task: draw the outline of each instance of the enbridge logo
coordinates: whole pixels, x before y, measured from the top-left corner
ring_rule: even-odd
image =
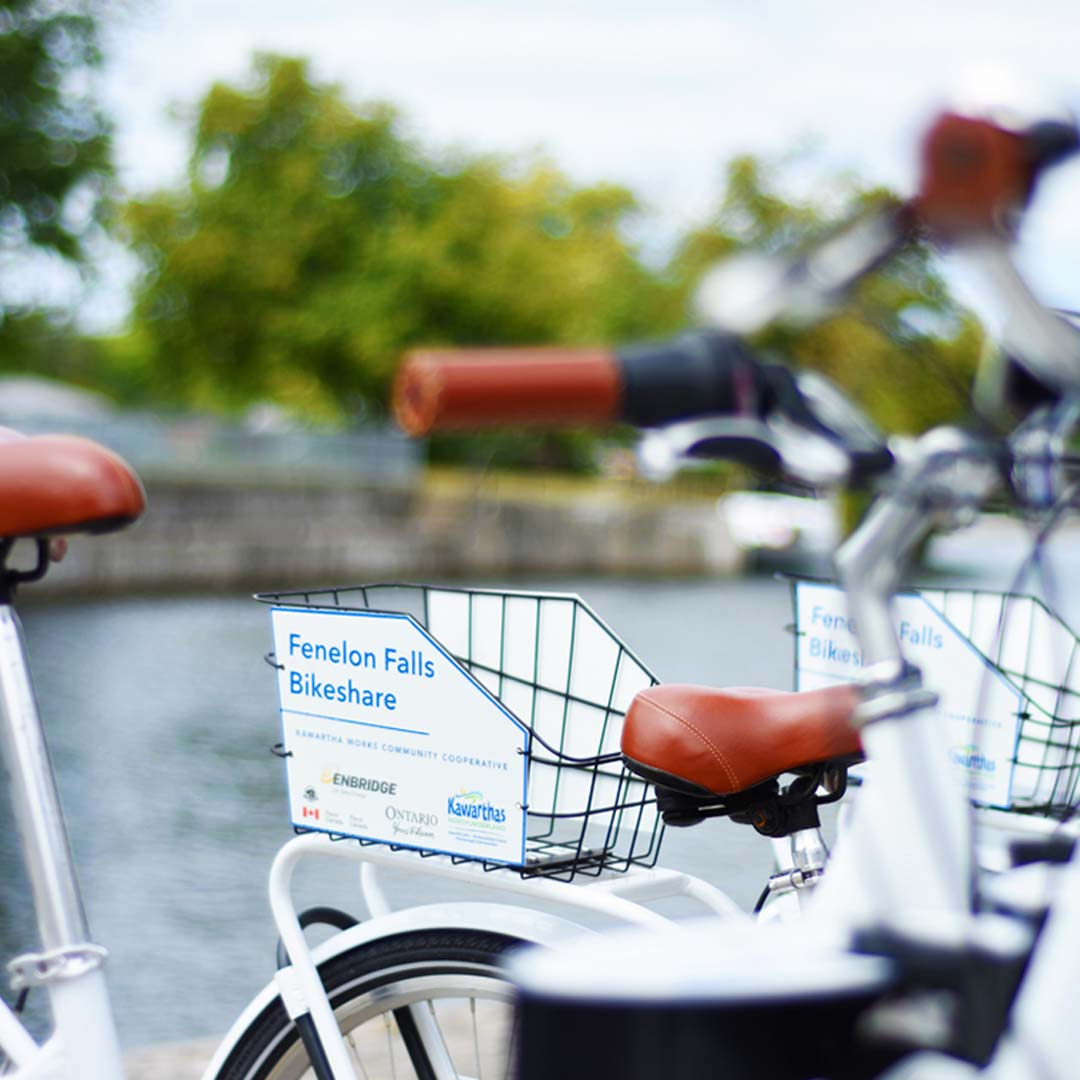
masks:
[[[331,766],[324,768],[320,778],[322,783],[336,787],[394,796],[397,792],[397,783],[378,778],[364,777],[338,772]]]

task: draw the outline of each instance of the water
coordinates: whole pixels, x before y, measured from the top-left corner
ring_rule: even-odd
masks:
[[[31,608],[24,615],[29,652],[95,937],[110,949],[109,975],[123,1041],[128,1047],[222,1032],[273,972],[275,935],[264,890],[271,857],[290,835],[281,765],[267,750],[279,736],[275,681],[261,658],[270,646],[268,611],[244,595],[211,597],[125,599]],[[727,581],[552,581],[514,586],[579,592],[662,680],[788,688],[792,682],[789,589],[784,582],[761,576]],[[662,861],[717,883],[745,907],[753,903],[771,866],[770,846],[746,828],[716,820],[689,830],[668,830]],[[33,921],[13,835],[0,833],[0,954],[10,957],[34,941]],[[936,559],[951,570],[975,564],[979,583],[1005,584],[1021,549],[1013,536],[1005,542],[945,542]],[[353,908],[353,868],[320,868],[298,887],[299,901]],[[468,892],[398,875],[389,884],[398,902],[459,898]],[[1073,547],[1065,547],[1063,581],[1075,580]],[[1080,596],[1075,586],[1062,599]]]

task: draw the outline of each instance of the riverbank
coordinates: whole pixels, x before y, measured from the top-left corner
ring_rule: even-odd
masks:
[[[32,593],[37,596],[230,588],[240,586],[275,588],[296,585],[419,578],[573,575],[730,575],[745,564],[710,496],[662,492],[633,483],[578,483],[557,478],[526,479],[463,473],[432,473],[408,484],[360,483],[339,479],[317,483],[237,476],[147,477],[148,508],[142,522],[115,535],[76,539],[68,555]]]

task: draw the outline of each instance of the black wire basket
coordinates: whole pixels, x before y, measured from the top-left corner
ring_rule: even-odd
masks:
[[[1062,618],[1038,598],[1018,593],[962,588],[908,590],[908,594],[921,597],[943,617],[984,661],[983,686],[973,688],[979,714],[988,707],[987,687],[991,674],[1002,681],[1015,693],[1016,741],[1007,760],[1012,772],[1008,804],[990,804],[999,810],[1060,820],[1074,815],[1080,796],[1080,639]],[[793,603],[798,611],[797,591],[800,584],[823,585],[827,583],[797,578],[791,580]],[[796,644],[796,687],[804,686],[798,664],[799,648]],[[977,733],[972,751],[979,751]]]
[[[619,748],[624,714],[636,693],[658,682],[654,675],[577,595],[453,588],[415,584],[374,584],[348,587],[257,594],[257,601],[276,606],[400,614],[413,618],[468,674],[497,698],[530,732],[527,774],[525,860],[515,867],[524,876],[542,876],[568,881],[577,876],[626,871],[633,866],[655,866],[664,834],[653,789],[623,766]],[[506,868],[504,864],[454,855],[455,860],[482,862],[486,869]]]
[[[1039,599],[1025,594],[954,588],[920,591],[920,595],[934,605],[1021,694],[1022,708],[1013,764],[1011,811],[1060,819],[1074,814],[1080,792],[1080,640],[1064,620]]]

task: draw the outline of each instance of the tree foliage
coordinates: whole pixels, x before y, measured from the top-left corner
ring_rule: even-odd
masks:
[[[623,238],[624,225],[638,210],[631,193],[617,186],[575,187],[548,163],[534,162],[524,169],[492,158],[461,156],[448,160],[427,154],[406,136],[398,113],[382,103],[350,107],[338,87],[317,84],[302,61],[265,56],[257,59],[254,83],[247,87],[214,85],[198,108],[187,186],[128,205],[127,227],[148,271],[136,301],[135,324],[153,348],[153,376],[173,399],[203,406],[240,407],[254,399],[272,399],[300,412],[333,417],[357,404],[384,402],[392,372],[403,350],[415,344],[607,341],[640,335],[664,321],[665,294]]]
[[[791,197],[783,167],[744,157],[731,163],[717,209],[703,225],[682,235],[667,266],[647,266],[626,236],[641,211],[631,192],[617,185],[576,186],[547,161],[518,162],[466,154],[438,155],[412,141],[395,109],[381,103],[349,104],[338,87],[316,82],[303,61],[263,55],[246,86],[214,85],[193,115],[193,146],[185,184],[127,205],[126,228],[147,270],[135,302],[132,333],[107,351],[105,373],[112,386],[138,387],[179,404],[236,410],[256,400],[272,400],[301,415],[338,419],[384,404],[391,375],[403,351],[414,345],[621,342],[670,334],[687,324],[691,298],[702,275],[717,259],[740,251],[791,252],[852,214],[875,207],[889,193],[835,182],[809,197]],[[918,430],[961,413],[981,334],[973,318],[953,301],[924,249],[915,248],[861,285],[852,304],[811,329],[771,328],[756,344],[823,371],[856,395],[887,430]],[[487,443],[499,460],[552,460],[550,442]],[[566,439],[562,459],[581,460],[583,443]]]
[[[3,366],[21,366],[20,356],[38,341],[46,327],[40,315],[25,309],[25,297],[34,292],[22,278],[33,271],[33,256],[51,255],[73,265],[86,262],[85,240],[102,214],[102,198],[111,176],[109,126],[94,97],[92,74],[100,63],[99,24],[104,5],[102,0],[0,0],[0,357]]]

